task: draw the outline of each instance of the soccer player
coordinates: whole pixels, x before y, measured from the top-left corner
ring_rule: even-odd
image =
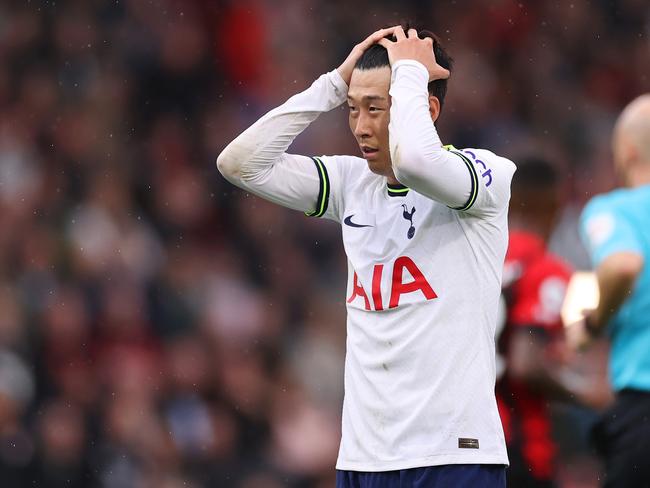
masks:
[[[616,397],[614,405],[602,418],[594,430],[594,437],[598,448],[605,460],[605,487],[650,487],[650,348],[650,209],[650,94],[645,94],[632,101],[623,111],[616,124],[612,140],[614,164],[626,187],[593,198],[586,206],[581,217],[581,231],[594,265],[600,292],[599,307],[587,314],[585,320],[569,326],[568,333],[575,347],[583,346],[606,329],[611,343],[609,362],[609,374]]]
[[[487,150],[444,148],[434,125],[443,107],[451,60],[433,34],[399,26],[377,31],[355,47],[339,68],[321,76],[308,88],[261,118],[224,149],[216,162],[223,175],[237,186],[281,205],[341,223],[344,248],[348,258],[347,345],[341,443],[337,464],[337,487],[421,486],[488,487],[505,486],[506,447],[495,398],[495,329],[503,263],[507,245],[507,213],[514,163]],[[337,156],[307,157],[285,153],[290,144],[318,115],[348,102],[349,124],[363,157]]]
[[[510,463],[507,473],[508,486],[533,488],[552,487],[555,473],[555,455],[556,447],[551,434],[551,425],[547,405],[549,399],[573,401],[579,387],[586,384],[568,375],[561,359],[564,346],[563,326],[560,313],[570,274],[568,266],[560,259],[549,252],[546,247],[561,203],[558,178],[554,168],[546,161],[536,157],[518,161],[518,169],[513,179],[509,214],[510,238],[504,268],[503,291],[507,312],[498,339],[498,365],[497,398],[505,433]]]

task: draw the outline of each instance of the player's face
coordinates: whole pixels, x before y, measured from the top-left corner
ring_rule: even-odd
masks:
[[[390,112],[390,99],[389,92],[391,73],[389,66],[367,70],[356,69],[353,71],[348,92],[349,120],[350,127],[359,145],[363,157],[367,160],[370,170],[377,174],[394,178],[391,164],[389,147],[388,128]]]

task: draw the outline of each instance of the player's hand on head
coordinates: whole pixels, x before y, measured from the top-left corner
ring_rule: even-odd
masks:
[[[429,73],[429,81],[448,78],[451,75],[449,71],[438,64],[433,49],[433,39],[429,38],[420,39],[415,29],[410,28],[406,34],[401,26],[396,26],[393,33],[396,40],[392,41],[388,39],[382,38],[377,42],[387,49],[389,57],[389,61],[391,65],[400,60],[408,59],[417,61],[424,65]]]
[[[354,46],[354,47],[346,59],[337,69],[337,70],[345,82],[349,87],[354,66],[368,48],[382,39],[387,36],[394,34],[396,27],[391,27],[377,30],[361,42]]]

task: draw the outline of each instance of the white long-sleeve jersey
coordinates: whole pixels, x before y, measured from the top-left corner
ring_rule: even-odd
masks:
[[[495,328],[503,262],[507,246],[507,209],[515,164],[486,150],[443,148],[428,112],[427,69],[416,61],[399,61],[392,68],[389,136],[393,171],[402,185],[388,185],[386,178],[372,173],[363,159],[350,156],[304,157],[285,153],[294,138],[320,114],[344,103],[348,87],[335,70],[320,77],[312,86],[264,116],[229,145],[218,158],[218,166],[227,179],[238,186],[273,202],[341,223],[343,241],[348,260],[347,312],[347,342],[342,433],[337,469],[361,471],[385,471],[446,464],[508,464],[505,443],[495,399]]]

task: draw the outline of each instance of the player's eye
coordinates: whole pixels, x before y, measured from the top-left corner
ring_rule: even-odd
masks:
[[[377,112],[383,110],[380,107],[370,106],[369,109],[370,112]]]
[[[356,107],[354,106],[349,105],[349,110],[351,111],[355,111],[356,109]]]

